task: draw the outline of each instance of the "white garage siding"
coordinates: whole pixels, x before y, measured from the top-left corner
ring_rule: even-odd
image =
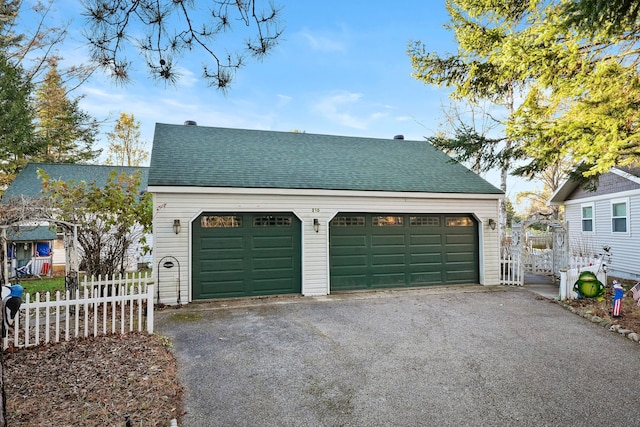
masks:
[[[302,221],[302,294],[308,296],[329,294],[329,254],[328,243],[329,221],[339,212],[472,214],[479,221],[479,258],[480,282],[484,285],[499,285],[499,249],[498,232],[490,229],[487,224],[489,218],[498,219],[498,195],[397,193],[320,190],[247,189],[231,188],[179,187],[149,187],[149,191],[154,194],[154,267],[159,284],[161,303],[174,305],[177,301],[177,268],[165,269],[157,264],[165,256],[174,256],[180,263],[180,284],[182,304],[192,300],[191,271],[191,222],[204,212],[292,212]],[[180,220],[182,229],[178,236],[173,233],[173,223],[176,218]],[[318,234],[313,229],[313,218],[319,219],[320,227]]]

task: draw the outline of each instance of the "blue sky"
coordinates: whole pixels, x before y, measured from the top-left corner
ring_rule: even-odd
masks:
[[[285,31],[280,44],[262,61],[249,60],[246,67],[239,70],[227,95],[208,87],[200,78],[200,62],[192,56],[184,59],[181,79],[174,88],[149,80],[142,62],[136,68],[132,84],[121,88],[102,75],[95,75],[76,95],[84,94],[80,107],[99,120],[107,120],[102,129],[103,134],[111,130],[120,112],[133,113],[141,125],[142,138],[150,149],[155,122],[180,124],[187,120],[196,120],[198,125],[282,131],[300,130],[309,133],[389,138],[402,133],[406,139],[420,140],[435,133],[442,118],[442,105],[449,103],[447,90],[425,85],[413,78],[407,47],[412,40],[421,40],[430,50],[442,53],[455,51],[452,34],[443,27],[448,18],[443,1],[401,0],[394,2],[373,2],[361,0],[275,0],[282,8],[281,21]],[[79,32],[72,33],[60,54],[68,61],[86,62],[86,52]],[[62,16],[75,19],[74,28],[82,23],[82,17],[76,14],[80,3],[68,0],[57,0],[55,11]],[[526,187],[520,180],[510,179],[510,196]],[[500,185],[496,173],[485,177],[495,185]]]

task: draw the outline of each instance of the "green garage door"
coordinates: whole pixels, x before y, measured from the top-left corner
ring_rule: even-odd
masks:
[[[448,215],[432,214],[414,215],[349,213],[337,215],[330,223],[330,278],[331,290],[348,290],[397,287],[409,287],[448,284],[479,283],[478,238],[477,222],[469,215]]]
[[[301,293],[301,229],[300,222],[292,213],[241,213],[237,214],[219,213],[203,213],[193,224],[193,256],[192,279],[194,299],[205,299],[229,297]]]

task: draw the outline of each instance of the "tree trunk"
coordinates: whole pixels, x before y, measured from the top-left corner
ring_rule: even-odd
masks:
[[[507,181],[510,166],[507,162],[503,162],[501,169],[501,177],[500,188],[505,194],[505,199],[501,199],[499,202],[499,235],[501,240],[505,237],[507,228],[509,224],[507,224],[506,199],[507,195]],[[505,95],[504,105],[508,113],[508,121],[512,121],[514,113],[513,84],[510,85]],[[505,146],[504,151],[508,152],[512,146],[512,142],[508,135],[507,136],[505,131]]]

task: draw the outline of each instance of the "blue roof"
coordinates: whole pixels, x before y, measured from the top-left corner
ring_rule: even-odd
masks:
[[[7,239],[14,242],[21,241],[47,241],[54,240],[57,238],[55,226],[51,228],[48,226],[22,226],[18,227],[7,227]]]
[[[309,189],[408,192],[486,194],[499,195],[503,192],[425,141],[336,136],[302,133],[233,129],[186,125],[156,124],[148,181],[149,186],[187,186],[210,187]]]

